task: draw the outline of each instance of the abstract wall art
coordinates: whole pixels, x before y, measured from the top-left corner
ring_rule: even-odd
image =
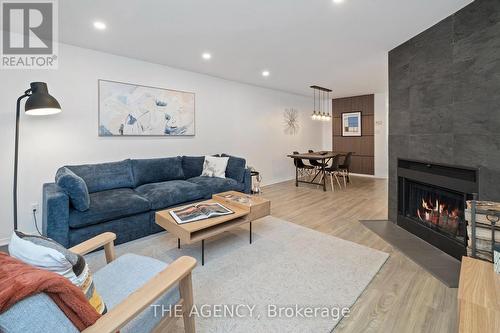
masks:
[[[342,113],[342,136],[362,136],[362,123],[361,112],[352,112],[348,113]]]
[[[99,136],[195,136],[195,93],[139,85],[103,80],[98,80],[99,98]]]

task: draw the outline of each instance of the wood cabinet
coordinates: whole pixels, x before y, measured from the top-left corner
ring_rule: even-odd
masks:
[[[496,333],[500,332],[500,275],[494,272],[492,263],[467,257],[463,257],[461,267],[458,295],[459,333]]]

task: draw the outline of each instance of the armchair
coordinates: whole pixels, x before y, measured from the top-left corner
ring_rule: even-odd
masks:
[[[73,252],[83,255],[102,247],[104,248],[107,265],[94,273],[94,281],[96,286],[108,307],[108,312],[101,317],[95,324],[87,328],[83,333],[113,333],[117,331],[123,332],[167,332],[177,318],[172,310],[167,316],[153,315],[151,305],[156,304],[169,306],[173,309],[175,305],[181,307],[185,333],[195,333],[195,327],[194,318],[189,315],[193,302],[193,297],[191,273],[196,265],[196,260],[191,257],[183,256],[168,265],[155,259],[136,255],[128,254],[115,258],[114,243],[116,235],[110,232],[106,232],[71,248]],[[54,325],[59,325],[57,331],[64,332],[78,332],[68,319],[53,311],[60,311],[54,303],[47,305],[47,296],[42,294],[34,296],[20,302],[0,317],[0,327],[8,332],[29,327],[32,332],[41,332],[54,331]],[[21,313],[34,313],[30,320],[34,323],[14,323],[14,319],[19,319]],[[3,327],[2,322],[12,323],[15,327]],[[54,323],[54,318],[58,318],[58,323]]]

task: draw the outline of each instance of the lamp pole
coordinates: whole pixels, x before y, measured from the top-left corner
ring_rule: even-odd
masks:
[[[24,94],[17,99],[16,119],[15,138],[15,142],[14,165],[14,171],[13,194],[13,203],[14,225],[14,230],[17,230],[18,225],[17,220],[17,187],[18,165],[18,153],[19,133],[20,111],[20,106],[22,99],[26,98],[26,97],[30,96],[30,90],[27,90]]]
[[[25,106],[25,113],[31,115],[49,115],[61,112],[61,108],[56,99],[49,94],[46,83],[42,82],[33,82],[29,84],[31,88],[27,90],[17,99],[16,110],[15,147],[14,158],[14,170],[13,193],[13,210],[14,230],[17,230],[18,225],[17,202],[17,189],[18,167],[18,157],[19,135],[20,112],[22,99],[28,97]]]

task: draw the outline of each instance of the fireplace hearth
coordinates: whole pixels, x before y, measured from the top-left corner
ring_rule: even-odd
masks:
[[[478,170],[471,168],[429,163],[421,161],[407,160],[398,160],[398,211],[397,224],[452,256],[460,260],[462,256],[466,254],[467,231],[464,216],[466,200],[472,199],[472,193],[477,193],[478,187]]]

